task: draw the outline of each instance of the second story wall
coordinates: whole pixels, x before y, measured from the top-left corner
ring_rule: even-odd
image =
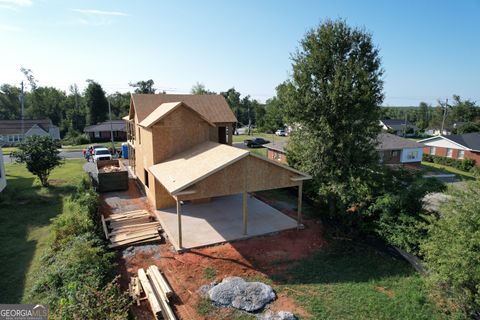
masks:
[[[186,107],[182,107],[175,110],[157,123],[152,127],[153,149],[153,161],[155,164],[164,161],[178,153],[188,149],[205,141],[209,141],[211,137],[210,132],[212,126],[204,120],[195,112]]]

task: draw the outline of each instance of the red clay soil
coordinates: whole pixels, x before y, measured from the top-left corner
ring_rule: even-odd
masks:
[[[126,289],[131,276],[136,275],[139,268],[146,268],[154,263],[162,271],[172,287],[175,293],[173,300],[173,308],[179,319],[193,320],[198,319],[229,319],[232,312],[229,308],[220,308],[206,317],[197,314],[197,306],[201,299],[197,291],[202,285],[208,284],[215,280],[219,281],[228,276],[237,276],[252,280],[265,281],[275,286],[275,282],[270,281],[271,275],[280,274],[284,268],[291,266],[292,261],[304,258],[325,245],[322,225],[316,221],[311,220],[306,222],[304,230],[291,230],[272,235],[259,237],[193,250],[183,253],[176,253],[168,240],[150,251],[144,251],[125,257],[120,257],[118,261],[122,287]],[[279,297],[271,304],[270,309],[274,311],[284,310],[309,319],[309,314],[297,305],[295,301],[287,295],[288,288],[276,293]],[[132,306],[132,311],[136,319],[153,319],[148,303],[144,300],[140,307]],[[216,276],[210,279],[206,278],[205,271],[207,267],[215,269]],[[108,213],[108,206],[101,206]],[[294,212],[284,212],[293,216]]]

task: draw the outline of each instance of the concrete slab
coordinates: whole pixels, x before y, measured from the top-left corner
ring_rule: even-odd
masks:
[[[178,230],[176,208],[172,208],[157,210],[155,212],[167,235],[177,251],[201,247],[268,234],[297,227],[297,222],[293,219],[263,202],[249,195],[248,198],[248,235],[243,234],[242,194],[236,194],[212,199],[210,203],[194,204],[189,203],[182,205],[182,230],[183,248],[179,248],[178,243]]]

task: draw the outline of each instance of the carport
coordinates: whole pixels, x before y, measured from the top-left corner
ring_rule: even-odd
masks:
[[[205,142],[175,156],[168,160],[150,167],[149,170],[155,178],[155,190],[158,203],[170,204],[156,212],[166,232],[177,251],[260,235],[298,227],[302,222],[302,182],[312,177],[284,165],[253,154],[248,151],[212,142]],[[287,187],[298,187],[298,209],[296,221],[248,194],[253,192]]]

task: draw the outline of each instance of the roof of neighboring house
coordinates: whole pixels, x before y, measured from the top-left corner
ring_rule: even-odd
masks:
[[[277,151],[284,153],[285,153],[285,146],[287,145],[288,141],[279,141],[277,142],[273,142],[263,145],[268,149],[269,149]]]
[[[138,118],[138,122],[142,122],[144,119],[161,105],[165,103],[176,102],[184,102],[194,110],[201,114],[204,118],[213,123],[226,123],[237,122],[236,118],[223,96],[214,94],[210,95],[166,94],[131,94],[134,111]],[[130,119],[133,115],[133,111],[131,108],[130,113]]]
[[[380,121],[387,126],[396,126],[405,125],[405,123],[409,126],[415,126],[407,120],[401,119],[384,119]]]
[[[0,120],[0,135],[7,134],[20,134],[22,130],[22,120]],[[50,119],[40,119],[36,120],[24,120],[24,131],[26,132],[35,125],[37,125],[48,133],[50,128],[55,127],[52,123]]]
[[[85,127],[84,132],[95,132],[110,131],[111,129],[114,131],[126,131],[126,124],[124,120],[114,120],[110,121],[106,121],[98,124]]]
[[[445,139],[451,141],[468,149],[476,151],[480,151],[480,134],[479,132],[475,132],[473,133],[469,133],[458,135],[453,135],[437,136],[421,140],[420,142],[424,143],[430,141],[430,140],[441,139]]]
[[[424,146],[417,142],[397,136],[397,135],[386,133],[380,133],[377,138],[378,144],[376,147],[376,150],[398,150],[406,148],[421,148]]]
[[[210,125],[214,126],[210,121],[197,111],[185,103],[183,102],[172,102],[168,103],[163,103],[158,107],[143,120],[138,125],[145,127],[150,127],[175,110],[180,107],[183,106],[194,111],[197,114],[204,120],[210,124]]]
[[[152,166],[148,169],[170,193],[173,194],[182,190],[204,178],[222,169],[232,163],[240,159],[249,155],[249,151],[223,144],[208,141],[198,145],[190,149],[180,153],[161,163]]]

